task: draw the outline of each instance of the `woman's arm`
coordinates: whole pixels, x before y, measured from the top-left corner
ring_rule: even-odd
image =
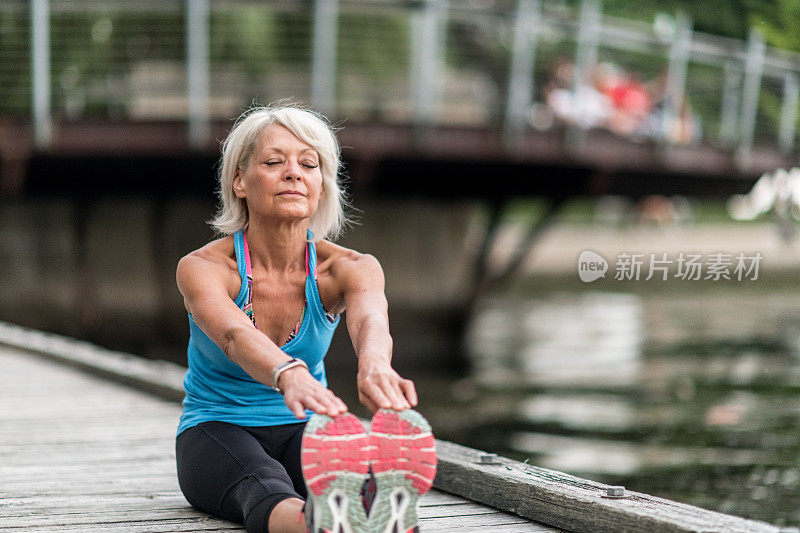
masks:
[[[336,263],[338,277],[342,280],[342,290],[346,308],[347,327],[358,359],[358,371],[357,380],[359,400],[372,411],[382,408],[391,408],[400,411],[417,405],[417,397],[414,385],[411,380],[401,378],[391,366],[393,342],[389,330],[387,301],[384,292],[384,276],[381,266],[374,257],[366,254],[353,254],[339,259]]]
[[[182,258],[178,264],[176,276],[178,287],[183,295],[186,308],[200,328],[222,349],[229,359],[239,365],[254,379],[268,386],[272,386],[272,372],[274,368],[291,359],[271,339],[256,329],[242,311],[235,304],[225,286],[225,281],[229,268],[223,261],[215,258],[212,252],[200,250]],[[305,408],[317,413],[335,416],[347,411],[346,405],[318,381],[304,367],[294,367],[281,374],[278,385],[283,392],[286,404],[299,419],[305,418]]]

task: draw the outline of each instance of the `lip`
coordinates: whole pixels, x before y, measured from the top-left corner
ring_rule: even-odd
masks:
[[[298,191],[288,190],[290,191],[284,191],[277,194],[279,195],[283,195],[300,196],[304,196],[306,195]]]

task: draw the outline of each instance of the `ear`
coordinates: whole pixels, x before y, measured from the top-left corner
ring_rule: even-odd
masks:
[[[245,186],[242,174],[239,167],[235,172],[234,178],[232,184],[234,192],[238,198],[246,198],[246,193]]]

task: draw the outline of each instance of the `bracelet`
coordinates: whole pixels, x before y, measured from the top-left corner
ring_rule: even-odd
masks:
[[[281,374],[288,370],[299,366],[303,366],[308,370],[307,364],[303,361],[296,358],[294,358],[275,367],[272,373],[272,389],[281,394],[284,392],[278,387],[278,381]]]

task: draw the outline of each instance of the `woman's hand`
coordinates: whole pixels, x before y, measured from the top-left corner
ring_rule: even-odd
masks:
[[[316,413],[334,417],[347,412],[347,405],[330,390],[325,387],[303,367],[295,367],[284,372],[279,377],[277,384],[284,393],[284,400],[286,404],[298,419],[305,419],[305,409],[310,409]]]
[[[408,409],[417,405],[417,396],[414,384],[411,380],[402,378],[388,363],[377,362],[360,366],[357,378],[359,401],[373,412],[382,408],[398,410]]]

